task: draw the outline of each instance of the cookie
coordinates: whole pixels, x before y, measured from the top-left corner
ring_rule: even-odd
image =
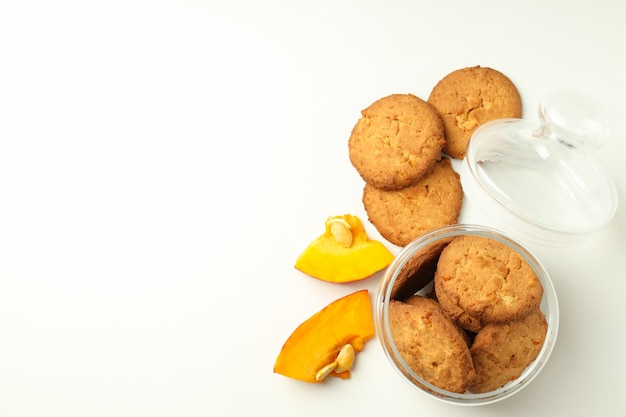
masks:
[[[390,332],[394,343],[401,357],[412,370],[426,381],[442,389],[459,393],[465,393],[474,376],[474,368],[469,349],[465,341],[453,323],[445,314],[436,301],[427,298],[415,296],[411,300],[411,304],[391,300],[388,308]]]
[[[522,318],[538,307],[543,295],[543,286],[531,266],[516,252],[506,245],[490,238],[474,235],[463,235],[455,238],[441,253],[435,274],[434,284],[437,297],[442,307],[450,317],[466,330],[477,332],[490,322],[505,322]]]
[[[448,242],[448,239],[441,239],[421,249],[412,255],[406,262],[398,273],[390,294],[390,298],[402,301],[412,296],[424,288],[433,281],[435,272],[440,254],[443,249]]]
[[[414,184],[399,190],[388,191],[377,188],[369,184],[365,184],[362,200],[370,222],[374,225],[381,235],[390,242],[399,246],[405,246],[413,240],[427,232],[439,227],[457,223],[463,200],[463,192],[459,176],[453,169],[449,158],[443,158],[434,164],[426,175]]]
[[[387,190],[400,189],[418,181],[439,158],[445,141],[443,123],[437,112],[425,101],[411,94],[394,94],[378,100],[361,112],[362,117],[358,120],[351,133],[348,144],[350,161],[365,182],[375,187]]]
[[[540,310],[536,309],[524,318],[506,323],[498,324],[493,323],[485,326],[476,336],[470,350],[475,368],[475,376],[468,390],[477,394],[494,390],[519,377],[524,370],[536,359],[545,341],[548,325],[545,317]]]
[[[405,303],[411,305],[420,305],[422,298],[428,298],[437,302],[437,300],[432,298],[428,295],[420,296],[422,295],[413,295],[404,300]],[[451,321],[458,332],[468,347],[471,346],[471,340],[469,333],[463,329],[455,323]]]
[[[437,289],[437,285],[435,280],[434,290],[435,288],[435,296],[442,306],[446,305],[445,311],[457,325],[471,332],[478,332],[484,325],[480,317],[477,317],[467,314],[464,309],[456,304],[441,288]]]
[[[451,157],[462,159],[465,155],[467,144],[476,128],[489,121],[502,118],[521,118],[522,110],[521,97],[516,87],[509,78],[497,70],[486,67],[475,66],[456,70],[447,75],[437,83],[431,92],[428,101],[438,112],[443,121],[446,141],[443,151]]]

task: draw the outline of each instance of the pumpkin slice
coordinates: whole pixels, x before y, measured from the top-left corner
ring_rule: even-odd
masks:
[[[346,214],[339,216],[330,216],[325,223],[325,232],[308,245],[296,261],[295,268],[312,277],[329,282],[340,283],[356,281],[367,278],[388,266],[395,257],[381,242],[369,239],[361,221],[357,216]]]
[[[372,310],[368,290],[360,290],[334,301],[312,316],[296,328],[284,344],[274,364],[274,372],[290,378],[311,383],[318,383],[324,381],[327,376],[333,376],[345,379],[350,377],[350,370],[355,354],[362,350],[366,342],[374,337],[375,332],[373,323]],[[351,348],[345,349],[350,344]]]

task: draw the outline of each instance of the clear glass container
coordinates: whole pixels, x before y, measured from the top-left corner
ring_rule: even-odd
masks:
[[[595,160],[593,151],[607,143],[611,135],[608,113],[594,100],[580,92],[562,90],[549,95],[539,104],[539,124],[521,119],[501,119],[486,123],[477,129],[470,140],[461,170],[461,178],[465,194],[486,213],[495,226],[519,239],[549,246],[568,246],[604,226],[614,216],[617,206],[617,192],[610,175]]]
[[[383,349],[390,363],[403,379],[422,393],[447,403],[462,405],[484,405],[500,401],[511,396],[530,384],[544,367],[550,357],[556,342],[559,324],[559,309],[555,289],[547,272],[537,259],[521,244],[490,227],[474,225],[452,225],[436,229],[418,238],[403,248],[383,275],[374,305],[375,326]],[[433,251],[438,252],[453,238],[462,235],[476,235],[493,239],[513,249],[530,265],[543,285],[544,292],[540,307],[546,318],[548,325],[545,341],[537,357],[518,378],[493,391],[479,394],[469,393],[462,394],[443,390],[429,383],[412,370],[402,358],[394,343],[390,328],[388,308],[392,295],[397,289],[395,280],[403,280],[403,270],[411,260],[429,258]],[[416,293],[424,296],[433,288],[427,286]]]

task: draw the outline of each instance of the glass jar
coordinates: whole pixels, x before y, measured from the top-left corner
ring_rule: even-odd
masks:
[[[381,345],[390,363],[403,379],[424,394],[445,402],[460,405],[483,405],[503,400],[518,392],[529,384],[540,372],[548,361],[556,342],[559,323],[559,311],[556,293],[548,273],[536,258],[521,244],[492,228],[474,225],[452,225],[436,229],[418,238],[403,248],[386,271],[382,278],[375,302],[374,309],[375,324]],[[475,235],[495,240],[511,248],[527,262],[536,274],[544,288],[540,308],[546,318],[548,326],[545,341],[537,357],[521,374],[518,378],[493,391],[479,394],[469,393],[462,394],[443,390],[429,383],[410,368],[400,355],[394,343],[390,327],[388,309],[396,281],[404,267],[411,259],[420,258],[426,259],[440,251],[452,238],[463,235]],[[427,286],[416,293],[424,296],[432,289]]]

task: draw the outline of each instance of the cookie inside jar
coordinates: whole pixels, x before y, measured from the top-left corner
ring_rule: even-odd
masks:
[[[390,360],[409,382],[430,394],[454,402],[473,402],[494,401],[507,396],[518,390],[541,369],[552,351],[558,326],[558,307],[553,287],[545,270],[528,251],[494,230],[480,226],[455,225],[441,228],[407,245],[387,271],[382,281],[377,305],[380,316],[377,320],[383,346]]]

